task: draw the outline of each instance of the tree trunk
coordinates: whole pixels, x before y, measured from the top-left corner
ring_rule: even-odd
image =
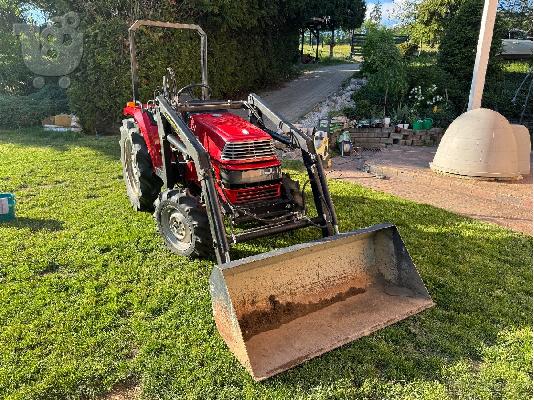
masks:
[[[335,44],[335,31],[334,27],[332,27],[331,34],[330,51],[330,58],[333,58],[333,51]]]
[[[318,61],[319,59],[319,46],[320,32],[317,30],[315,34],[316,34],[316,55],[315,60]]]
[[[301,36],[301,48],[300,52],[301,58],[302,60],[304,46],[305,36],[305,31],[306,30],[302,29]]]
[[[354,29],[352,29],[351,32],[351,54],[350,52],[351,58],[354,53]]]

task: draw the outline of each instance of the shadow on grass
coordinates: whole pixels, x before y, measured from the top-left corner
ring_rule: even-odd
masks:
[[[37,147],[50,148],[64,153],[74,146],[80,146],[89,148],[99,152],[109,158],[119,160],[120,158],[119,135],[102,136],[86,135],[81,132],[62,132],[46,131],[41,128],[27,128],[23,129],[10,131],[4,130],[0,130],[0,144],[13,144],[21,146],[33,146]]]
[[[494,344],[500,332],[532,325],[532,240],[526,236],[491,225],[472,220],[431,206],[421,205],[384,195],[372,194],[355,186],[353,193],[339,194],[339,189],[347,190],[341,183],[331,184],[342,232],[348,231],[383,222],[395,223],[436,306],[431,309],[317,358],[265,382],[266,386],[275,388],[281,384],[305,390],[335,382],[343,377],[352,381],[356,387],[367,379],[378,378],[395,381],[435,380],[441,378],[443,367],[459,360],[468,359],[475,364],[481,361],[481,346]],[[251,248],[268,250],[316,239],[321,235],[313,228],[251,242]],[[246,247],[235,252],[236,256],[247,256],[255,252]]]
[[[353,384],[378,377],[389,380],[439,379],[443,365],[466,358],[476,362],[480,361],[482,344],[494,344],[500,331],[532,325],[532,241],[528,237],[490,225],[483,224],[430,206],[418,205],[393,198],[379,199],[365,197],[333,195],[343,231],[347,231],[382,222],[391,222],[396,224],[423,280],[436,304],[434,308],[314,360],[278,379],[308,388],[336,379],[340,373],[356,379]],[[306,379],[291,379],[298,376],[306,377]]]
[[[33,232],[44,230],[45,231],[59,231],[63,229],[63,223],[59,221],[51,219],[41,219],[22,217],[18,217],[14,220],[0,224],[1,225],[9,227],[22,228],[29,228]]]

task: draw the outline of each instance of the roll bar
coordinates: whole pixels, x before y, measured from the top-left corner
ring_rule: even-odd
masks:
[[[194,24],[186,24],[146,20],[136,20],[130,27],[128,31],[129,35],[130,48],[131,68],[132,82],[133,100],[137,102],[139,95],[138,84],[139,86],[138,67],[136,53],[135,35],[134,34],[136,30],[143,26],[148,26],[175,29],[182,29],[195,30],[199,33],[201,40],[200,58],[202,83],[208,86],[207,57],[207,36],[203,29],[199,26]],[[205,101],[209,96],[207,88],[202,88],[202,97]]]

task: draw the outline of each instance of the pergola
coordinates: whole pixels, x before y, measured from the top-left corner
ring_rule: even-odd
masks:
[[[320,31],[328,24],[329,17],[313,17],[305,24],[301,30],[301,48],[300,53],[302,58],[303,54],[304,48],[304,42],[305,32],[309,30],[310,38],[310,43],[312,43],[312,35],[315,39],[316,47],[315,61],[318,61],[319,57],[318,51],[320,39]]]

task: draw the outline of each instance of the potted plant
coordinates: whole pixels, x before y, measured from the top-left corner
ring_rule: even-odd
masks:
[[[403,105],[399,104],[395,111],[393,113],[393,119],[399,128],[406,129],[408,129],[409,125],[408,121],[410,120],[410,110],[407,105]]]

